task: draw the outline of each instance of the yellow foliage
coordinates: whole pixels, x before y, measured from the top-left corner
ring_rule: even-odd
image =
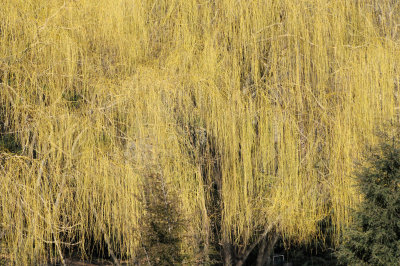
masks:
[[[0,125],[3,135],[12,135],[21,147],[21,151],[0,150],[0,241],[4,243],[3,252],[18,264],[30,264],[50,258],[57,259],[65,248],[75,245],[85,257],[88,237],[99,243],[106,234],[115,253],[132,259],[140,251],[140,220],[146,210],[141,201],[143,180],[151,173],[158,172],[180,196],[177,201],[188,223],[182,249],[188,255],[199,256],[199,242],[207,242],[212,232],[207,204],[212,201],[209,184],[216,184],[220,194],[221,237],[247,247],[261,229],[275,223],[282,234],[296,241],[306,241],[318,235],[318,223],[331,214],[337,234],[350,221],[349,212],[360,200],[354,189],[353,167],[366,143],[374,143],[373,131],[395,115],[399,107],[400,63],[399,39],[400,7],[395,1],[297,0],[238,0],[97,0],[2,0],[0,7]],[[192,142],[193,130],[205,136],[204,146],[215,153],[204,158]]]

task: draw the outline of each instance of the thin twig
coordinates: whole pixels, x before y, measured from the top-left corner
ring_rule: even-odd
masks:
[[[92,208],[93,213],[95,217],[96,221],[98,221],[100,225],[100,228],[103,234],[104,238],[105,241],[107,245],[108,251],[112,258],[115,265],[119,266],[120,264],[113,251],[111,247],[111,243],[110,242],[107,234],[103,224],[98,217],[97,211],[92,203],[91,199],[89,199],[89,202]]]
[[[54,241],[57,248],[58,253],[60,257],[61,262],[63,266],[66,266],[66,264],[62,254],[61,248],[59,244],[55,234],[52,226],[50,226]]]
[[[43,30],[47,25],[49,21],[60,13],[62,9],[64,9],[66,6],[66,2],[65,0],[63,4],[54,14],[47,18],[44,24],[38,28],[39,32]]]

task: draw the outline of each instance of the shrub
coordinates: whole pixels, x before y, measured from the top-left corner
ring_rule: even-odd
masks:
[[[399,138],[389,138],[386,136],[380,145],[372,151],[366,164],[357,176],[359,180],[359,189],[365,198],[358,211],[355,212],[353,225],[348,230],[345,234],[341,245],[337,254],[340,263],[350,265],[397,265],[400,261],[400,145]]]
[[[181,252],[180,246],[181,244],[181,236],[184,224],[179,209],[176,195],[173,195],[173,192],[168,190],[168,188],[162,175],[154,174],[150,175],[144,188],[146,201],[146,210],[147,212],[144,218],[144,224],[142,229],[144,235],[142,243],[144,249],[147,262],[152,265],[177,265],[181,264],[184,258]]]

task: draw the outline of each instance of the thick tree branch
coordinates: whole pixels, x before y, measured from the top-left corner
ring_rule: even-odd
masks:
[[[257,239],[252,245],[248,248],[247,249],[241,258],[241,261],[245,262],[247,258],[255,247],[263,240],[274,227],[275,225],[275,223],[271,223]]]

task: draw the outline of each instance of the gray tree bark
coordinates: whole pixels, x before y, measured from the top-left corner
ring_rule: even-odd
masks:
[[[279,238],[279,234],[275,232],[274,233],[269,240],[268,243],[267,249],[265,253],[264,252],[263,260],[261,265],[265,265],[269,266],[273,264],[272,263],[271,257],[273,253],[274,249],[274,247],[276,243]]]
[[[223,253],[224,265],[227,266],[231,266],[233,263],[234,256],[233,251],[232,245],[228,242],[223,242]]]
[[[258,266],[262,266],[264,261],[264,256],[265,256],[264,252],[267,244],[266,238],[265,237],[262,241],[258,252],[256,264]]]

